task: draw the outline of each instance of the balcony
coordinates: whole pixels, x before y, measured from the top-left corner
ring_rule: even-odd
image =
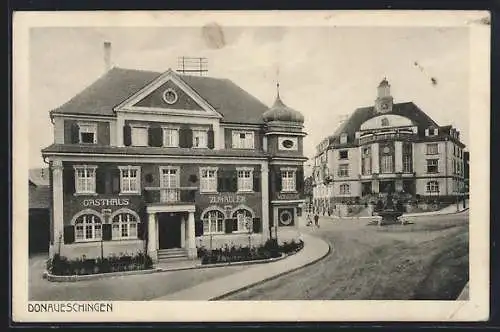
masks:
[[[174,188],[156,187],[148,187],[144,188],[144,197],[146,204],[161,205],[180,205],[193,204],[195,201],[196,193],[199,189],[196,187],[178,187]]]
[[[364,145],[368,143],[374,142],[382,140],[407,140],[415,138],[417,136],[413,133],[406,133],[398,132],[400,133],[395,133],[377,134],[364,137],[361,137],[358,139],[359,145]]]

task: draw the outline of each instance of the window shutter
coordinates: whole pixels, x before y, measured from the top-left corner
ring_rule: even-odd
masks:
[[[75,192],[75,170],[72,168],[68,167],[63,169],[63,178],[64,182],[63,185],[64,193],[69,194],[74,194]]]
[[[71,126],[71,143],[74,144],[78,144],[79,142],[79,127],[77,123],[75,122],[73,122]]]
[[[186,141],[185,143],[187,148],[189,148],[193,147],[193,133],[192,129],[188,128],[186,128]]]
[[[262,228],[261,219],[259,218],[253,218],[253,232],[256,233],[260,233],[262,232]]]
[[[229,233],[228,234],[233,232],[233,219],[225,219],[225,233]]]
[[[161,147],[163,144],[163,131],[161,127],[157,125],[154,125],[148,128],[148,145],[152,147]]]
[[[112,224],[110,223],[106,223],[108,224],[102,224],[102,237],[103,241],[108,241],[112,240]]]
[[[229,176],[230,190],[228,191],[233,192],[237,192],[238,188],[238,175],[236,170],[232,170],[234,171],[231,171]]]
[[[111,171],[112,193],[115,194],[119,194],[121,190],[120,183],[120,170],[117,168],[116,168]]]
[[[73,225],[67,225],[69,226],[64,226],[63,233],[64,240],[64,244],[70,244],[75,242],[75,230]]]
[[[182,126],[179,130],[179,147],[184,148],[188,147],[187,140],[187,132],[188,128],[186,126]]]
[[[223,170],[219,170],[217,173],[217,191],[220,192],[224,192],[225,190],[225,174]]]
[[[138,238],[142,240],[145,240],[147,237],[147,222],[143,222],[138,222],[137,225],[137,230]]]
[[[230,219],[232,220],[232,226],[233,232],[238,231],[238,222],[237,218]]]
[[[296,189],[299,193],[303,193],[302,192],[304,188],[304,180],[303,171],[302,169],[298,169],[296,172]]]
[[[203,234],[203,222],[202,220],[198,220],[196,221],[195,222],[195,237],[202,236]]]
[[[126,124],[123,128],[123,142],[125,146],[130,146],[132,142],[131,141],[131,129],[130,125]]]
[[[253,175],[253,188],[254,192],[260,192],[261,190],[261,177],[260,170],[254,170]]]
[[[210,128],[207,133],[207,147],[210,149],[214,149],[214,132],[212,128]]]
[[[275,174],[275,177],[276,189],[278,192],[282,191],[282,178],[281,171],[277,171]]]
[[[95,178],[96,184],[96,193],[99,194],[105,194],[106,192],[106,174],[105,170],[98,167],[96,170],[96,180]]]

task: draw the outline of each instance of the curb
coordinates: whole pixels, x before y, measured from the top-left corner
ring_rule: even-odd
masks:
[[[220,300],[226,297],[253,287],[275,279],[288,274],[299,270],[316,263],[323,259],[333,251],[332,244],[322,239],[319,239],[324,242],[328,245],[328,250],[321,256],[305,264],[289,270],[279,273],[275,275],[259,281],[246,285],[246,286],[215,297],[209,299],[209,301],[213,301]]]

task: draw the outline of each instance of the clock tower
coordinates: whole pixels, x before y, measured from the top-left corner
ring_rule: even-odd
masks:
[[[377,89],[378,91],[377,99],[375,101],[375,108],[377,112],[382,113],[387,113],[392,111],[393,103],[393,97],[391,96],[390,89],[390,85],[386,78],[384,78],[380,83]]]

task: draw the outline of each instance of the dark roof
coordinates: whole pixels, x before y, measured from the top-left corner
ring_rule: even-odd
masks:
[[[114,116],[113,108],[143,88],[161,75],[163,73],[157,72],[120,68],[114,67],[109,71],[67,102],[52,111],[54,113]],[[262,123],[262,114],[268,109],[266,105],[228,79],[224,79],[201,76],[180,75],[176,73],[179,77],[203,98],[223,116],[222,122],[255,123]]]
[[[49,209],[50,205],[50,200],[51,194],[50,187],[48,186],[41,186],[37,187],[30,187],[29,192],[29,209]]]
[[[203,156],[226,157],[250,157],[265,158],[269,155],[264,152],[256,150],[239,150],[225,149],[219,150],[203,149],[181,148],[149,147],[123,147],[96,145],[83,145],[75,144],[71,145],[67,144],[53,144],[42,150],[42,154],[61,153],[71,153],[94,154],[115,154],[123,156],[130,155],[153,155],[176,156]]]
[[[47,168],[38,168],[34,169],[29,169],[29,182],[36,186],[48,186],[49,184],[49,169]]]
[[[340,134],[344,133],[348,133],[348,141],[353,141],[355,136],[355,132],[358,131],[363,123],[371,118],[381,115],[381,113],[377,113],[374,107],[370,106],[356,109],[354,113],[344,122],[339,126],[332,137],[335,143],[338,143]],[[421,129],[423,129],[432,126],[439,127],[437,123],[432,120],[428,115],[412,102],[407,102],[403,103],[395,103],[393,106],[392,111],[384,114],[391,114],[404,116],[408,118]]]

